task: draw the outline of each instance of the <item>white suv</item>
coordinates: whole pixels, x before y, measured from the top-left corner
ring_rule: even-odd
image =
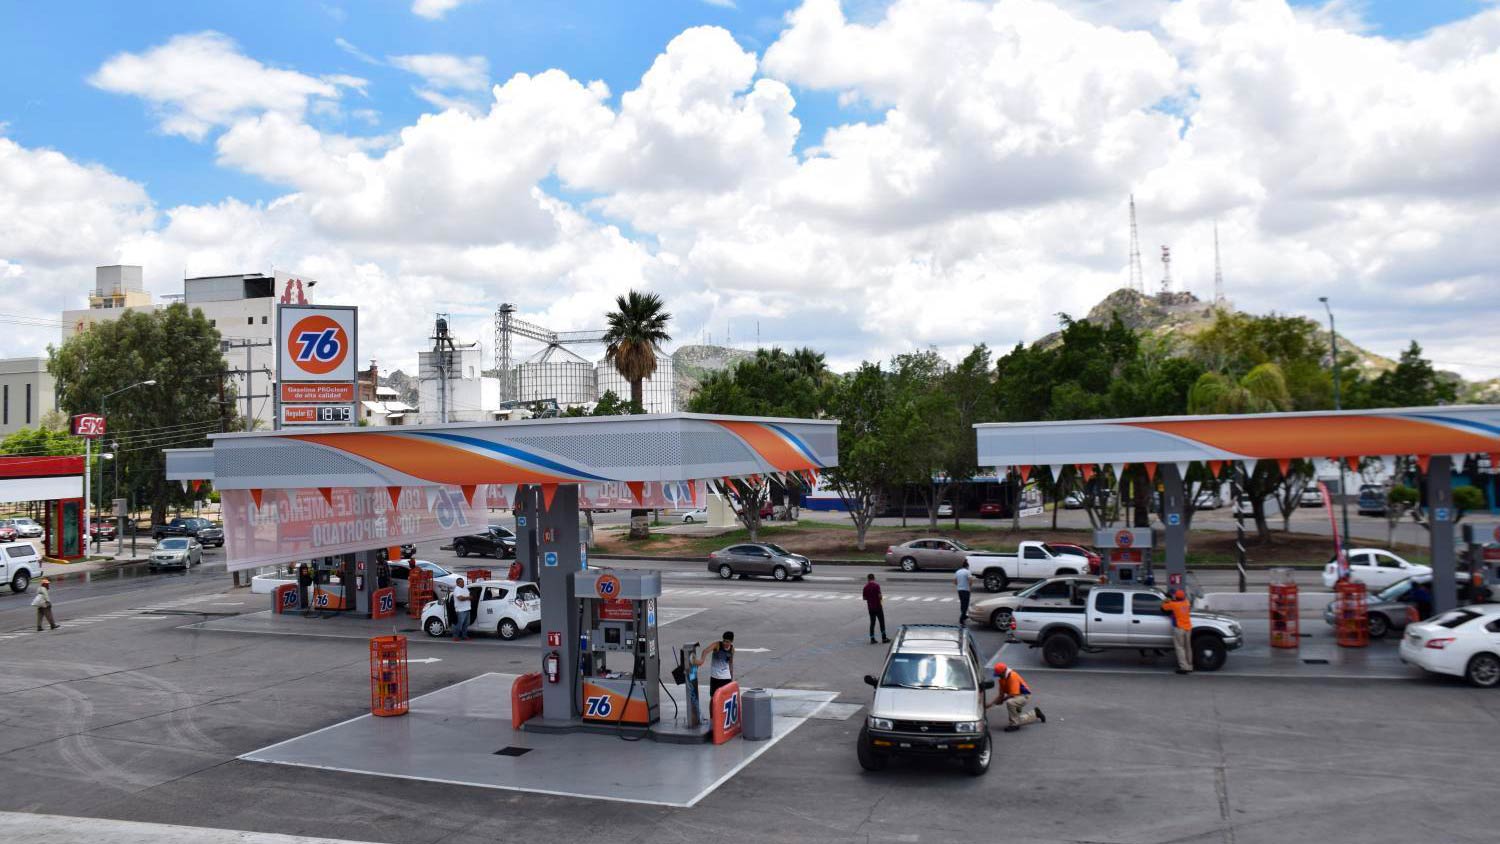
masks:
[[[33,545],[29,542],[19,541],[15,542],[0,543],[0,583],[8,583],[16,594],[25,592],[32,580],[42,575],[42,558]]]

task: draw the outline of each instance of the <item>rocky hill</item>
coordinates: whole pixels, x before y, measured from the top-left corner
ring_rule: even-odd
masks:
[[[672,355],[674,375],[674,396],[677,408],[682,409],[698,386],[710,373],[727,369],[740,361],[754,356],[752,352],[714,345],[686,345],[678,348]]]

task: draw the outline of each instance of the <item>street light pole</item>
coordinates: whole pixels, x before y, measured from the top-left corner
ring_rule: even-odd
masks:
[[[1328,297],[1324,296],[1318,299],[1325,307],[1329,323],[1331,356],[1335,410],[1341,410],[1340,371],[1335,323]],[[1342,510],[1342,525],[1343,539],[1342,546],[1347,548],[1350,540],[1348,498],[1345,461],[1339,455],[1340,491]]]
[[[104,417],[107,425],[108,416],[106,412],[107,400],[111,397],[138,387],[156,385],[157,380],[152,379],[134,383],[125,387],[102,396],[100,403],[100,415]],[[93,533],[93,526],[98,522],[101,501],[94,503],[94,514],[89,520],[89,530]],[[101,549],[102,538],[95,532],[94,541],[96,553]],[[99,472],[99,498],[102,499],[103,481],[102,465]],[[85,493],[89,498],[93,498],[92,491],[86,488]],[[115,458],[118,462],[118,448],[117,446]],[[86,451],[90,442],[89,439],[86,443]],[[86,455],[86,464],[89,459]]]

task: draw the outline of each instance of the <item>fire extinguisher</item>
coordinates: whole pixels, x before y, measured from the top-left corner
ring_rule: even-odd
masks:
[[[547,654],[544,660],[544,669],[548,683],[557,684],[560,679],[560,655],[555,649]]]

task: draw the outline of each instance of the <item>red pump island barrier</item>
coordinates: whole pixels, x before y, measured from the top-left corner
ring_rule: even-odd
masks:
[[[1369,631],[1365,588],[1363,584],[1345,579],[1335,584],[1334,621],[1337,644],[1342,647],[1367,647],[1369,642]]]
[[[408,714],[409,705],[407,641],[405,636],[396,635],[371,638],[370,647],[371,713],[376,716],[395,716]]]
[[[518,730],[528,720],[542,713],[542,702],[543,694],[541,673],[530,673],[518,677],[513,683],[511,691],[512,719],[512,728]]]
[[[492,574],[490,570],[486,569],[479,569],[468,569],[466,572],[466,584],[471,585],[476,581],[492,579]]]
[[[1292,569],[1277,568],[1271,570],[1271,579],[1269,587],[1269,601],[1270,642],[1273,648],[1295,649],[1299,647],[1300,624],[1299,619],[1298,587],[1293,579]]]
[[[741,734],[742,729],[740,688],[736,682],[731,682],[719,689],[712,697],[710,709],[710,716],[713,720],[711,724],[711,738],[713,744],[721,744]]]

